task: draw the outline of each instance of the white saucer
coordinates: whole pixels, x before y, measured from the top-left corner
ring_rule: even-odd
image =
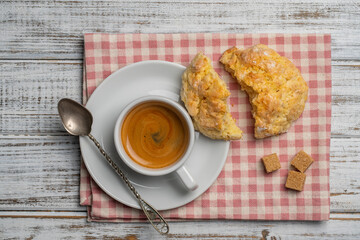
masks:
[[[230,144],[229,142],[211,140],[196,132],[196,138],[193,151],[185,165],[199,186],[195,191],[187,191],[176,174],[170,174],[161,177],[145,176],[134,172],[123,163],[116,151],[113,139],[113,132],[116,120],[123,108],[131,101],[137,98],[148,95],[161,95],[180,102],[179,94],[181,85],[181,76],[186,67],[174,63],[162,61],[145,61],[129,65],[113,73],[96,89],[89,99],[86,106],[92,114],[94,119],[91,133],[97,139],[112,158],[125,173],[142,197],[158,210],[166,210],[181,206],[190,202],[199,196],[209,188],[219,175],[225,163]],[[122,180],[114,171],[99,152],[95,145],[86,137],[80,137],[80,147],[85,164],[90,174],[97,184],[109,195],[116,200],[128,206],[139,209],[137,201]]]

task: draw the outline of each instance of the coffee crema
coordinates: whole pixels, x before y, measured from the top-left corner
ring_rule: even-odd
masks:
[[[171,165],[181,158],[187,149],[189,142],[189,130],[183,117],[177,113],[177,111],[169,105],[161,102],[152,101],[140,104],[134,107],[127,115],[124,119],[120,133],[123,146],[128,156],[135,162],[143,167],[156,169],[166,167]]]

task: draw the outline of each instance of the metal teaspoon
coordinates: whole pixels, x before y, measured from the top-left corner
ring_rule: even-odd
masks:
[[[105,151],[101,146],[97,140],[91,135],[91,127],[93,122],[93,118],[91,113],[84,107],[80,104],[70,99],[64,98],[58,102],[58,111],[62,121],[62,123],[67,132],[75,136],[88,136],[94,143],[101,153],[106,159],[107,161],[115,171],[124,181],[136,198],[143,211],[150,222],[155,229],[161,234],[166,234],[169,232],[169,228],[168,224],[158,211],[144,200],[141,197],[134,187],[125,175],[119,168],[116,164]]]

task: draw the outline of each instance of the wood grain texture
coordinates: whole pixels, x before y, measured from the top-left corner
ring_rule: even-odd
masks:
[[[360,61],[352,61],[343,66],[343,62],[339,62],[340,65],[332,64],[332,137],[338,137],[355,136],[359,136],[360,130],[360,117],[359,113],[360,107]]]
[[[0,210],[75,210],[77,211],[86,209],[79,206],[79,187],[80,153],[78,138],[65,135],[66,136],[16,136],[2,137],[0,141],[0,160],[1,164],[0,173]]]
[[[60,99],[66,97],[71,98],[81,103],[82,95],[82,62],[76,61],[5,61],[0,61],[0,114],[0,127],[1,135],[18,134],[22,135],[33,134],[39,134],[64,133],[57,111],[57,104]]]
[[[327,222],[237,221],[207,221],[171,223],[171,233],[166,239],[356,239],[360,234],[360,178],[360,112],[360,2],[352,0],[296,0],[292,1],[284,0],[253,1],[219,0],[198,1],[186,0],[161,1],[155,0],[49,1],[45,0],[2,0],[0,11],[1,32],[0,37],[0,238],[35,239],[61,238],[68,239],[162,239],[148,224],[131,223],[125,224],[87,223],[85,208],[78,206],[79,168],[80,151],[77,138],[68,136],[61,126],[56,109],[57,100],[66,96],[81,102],[81,87],[83,48],[83,32],[135,33],[225,32],[238,33],[250,33],[275,32],[298,33],[315,32],[332,34],[332,75],[333,81],[331,159],[331,219]]]
[[[253,3],[243,0],[239,1],[233,0],[223,1],[219,0],[199,1],[183,0],[171,1],[141,0],[133,1],[129,0],[123,1],[116,0],[96,1],[81,0],[77,1],[49,1],[33,0],[23,1],[3,0],[1,4],[3,9],[0,18],[2,25],[2,33],[0,37],[0,58],[5,59],[83,59],[83,33],[90,32],[100,32],[119,33],[136,32],[149,33],[160,32],[164,33],[185,32],[225,32],[248,33],[273,32],[324,32],[332,34],[333,59],[342,60],[358,60],[360,53],[360,45],[358,38],[360,31],[359,11],[360,2],[351,0],[329,0],[325,2],[320,0],[299,0],[293,1],[281,0],[257,1]]]
[[[2,166],[0,169],[0,210],[62,210],[82,211],[86,210],[78,205],[79,199],[79,176],[80,152],[77,138],[65,135],[63,136],[9,136],[0,138],[0,161]],[[360,197],[360,181],[359,177],[360,167],[360,139],[341,139],[335,138],[331,140],[331,168],[330,172],[331,178],[331,212],[360,212],[360,203],[358,200]]]
[[[331,219],[327,222],[298,222],[294,221],[280,222],[258,221],[222,221],[220,227],[218,221],[206,221],[170,222],[170,234],[167,236],[161,236],[146,223],[127,223],[123,224],[105,223],[87,223],[83,217],[77,219],[74,215],[67,217],[57,217],[55,212],[52,217],[40,218],[26,217],[28,218],[14,217],[0,218],[0,232],[1,236],[7,239],[15,238],[42,239],[52,239],[55,235],[57,239],[120,239],[127,240],[134,239],[138,240],[165,239],[183,240],[194,239],[212,240],[213,239],[265,239],[269,240],[292,239],[332,239],[357,239],[360,234],[360,218],[359,214],[332,214]]]
[[[64,97],[68,97],[81,102],[82,86],[81,82],[82,72],[82,61],[25,61],[21,60],[9,61],[0,61],[0,94],[0,134],[4,135],[7,134],[65,134],[57,114],[57,102]],[[332,79],[333,86],[332,123],[332,135],[337,137],[360,136],[360,98],[360,91],[357,89],[360,84],[360,61],[355,61],[347,62],[341,61],[337,62],[335,61],[332,67],[333,72]]]
[[[359,176],[360,154],[360,139],[348,138],[341,139],[335,138],[331,139],[330,164],[330,192],[331,212],[360,212],[360,180]]]

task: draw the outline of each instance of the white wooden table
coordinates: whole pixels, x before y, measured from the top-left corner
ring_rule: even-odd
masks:
[[[88,239],[107,238],[134,239],[293,239],[360,239],[360,29],[360,2],[355,0],[249,1],[220,0],[198,1],[185,0],[165,1],[152,0],[56,1],[28,0],[24,1],[0,0],[0,192],[0,239],[61,239]],[[317,32],[332,34],[332,95],[331,172],[331,219],[326,222],[239,221],[191,221],[171,223],[171,234],[166,237],[159,236],[148,224],[130,223],[122,224],[100,223],[87,223],[85,207],[79,206],[79,163],[80,153],[78,139],[70,136],[63,130],[57,114],[56,106],[59,99],[66,96],[81,102],[82,83],[83,36],[84,32],[100,32],[119,33],[132,32],[155,33],[196,32],[228,32],[241,33],[284,32],[288,33]]]

